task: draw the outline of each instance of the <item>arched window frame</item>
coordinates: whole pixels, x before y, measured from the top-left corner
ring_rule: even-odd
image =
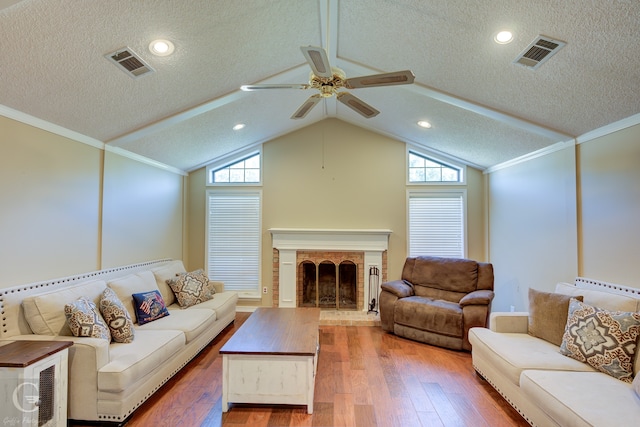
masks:
[[[436,155],[425,150],[410,146],[407,146],[406,157],[406,185],[462,185],[466,184],[466,165],[448,159],[445,160]],[[411,175],[411,158],[412,154],[422,158],[445,169],[452,169],[458,172],[459,179],[457,180],[446,181],[438,180],[412,180]]]
[[[262,171],[263,165],[262,146],[258,148],[252,148],[239,153],[235,153],[233,157],[227,157],[211,163],[206,166],[206,186],[262,186]],[[216,182],[214,179],[215,173],[222,170],[229,168],[233,169],[234,166],[251,158],[257,155],[259,156],[258,177],[258,181]],[[240,168],[246,171],[248,169]]]

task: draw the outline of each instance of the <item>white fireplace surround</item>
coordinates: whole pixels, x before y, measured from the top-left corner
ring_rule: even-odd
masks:
[[[374,266],[382,272],[382,253],[388,249],[388,239],[393,230],[383,229],[308,229],[286,228],[269,228],[272,238],[272,247],[279,251],[279,307],[297,307],[296,278],[297,271],[296,264],[296,253],[300,250],[327,251],[360,251],[364,253],[364,311],[368,310],[368,306],[371,299],[369,295],[369,269]],[[375,292],[379,295],[379,286]]]

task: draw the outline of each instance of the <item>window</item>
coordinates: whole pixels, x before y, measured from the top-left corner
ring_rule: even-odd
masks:
[[[211,184],[256,184],[261,182],[261,157],[259,152],[250,155],[234,162],[218,168],[210,166],[207,168],[208,176],[208,182]]]
[[[236,290],[241,298],[260,298],[261,223],[261,192],[256,190],[244,191],[222,190],[209,190],[207,194],[207,273],[212,280],[218,280],[225,283],[225,289]]]
[[[463,168],[450,165],[436,160],[420,154],[414,151],[408,151],[408,181],[411,183],[441,183],[445,182],[454,183],[459,183],[463,182]]]
[[[409,208],[408,231],[408,250],[409,256],[425,255],[447,257],[464,258],[466,253],[465,203],[466,195],[464,190],[450,192],[440,191],[418,192],[409,192],[408,199]]]

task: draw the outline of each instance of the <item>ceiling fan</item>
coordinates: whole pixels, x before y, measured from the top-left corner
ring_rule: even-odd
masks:
[[[353,95],[340,89],[352,89],[407,84],[413,83],[415,77],[411,70],[406,70],[351,78],[347,79],[344,71],[336,67],[331,67],[325,50],[320,47],[309,46],[300,48],[311,68],[309,84],[268,84],[246,85],[241,86],[242,91],[250,91],[268,89],[317,89],[320,93],[313,95],[306,100],[290,118],[295,119],[302,119],[308,114],[310,110],[324,98],[328,98],[335,95],[337,100],[366,118],[370,118],[378,115],[379,111]]]

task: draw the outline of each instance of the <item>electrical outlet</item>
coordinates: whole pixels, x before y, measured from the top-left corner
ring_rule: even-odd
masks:
[[[265,285],[265,287],[263,287],[263,294],[267,294],[268,293],[268,289]]]

